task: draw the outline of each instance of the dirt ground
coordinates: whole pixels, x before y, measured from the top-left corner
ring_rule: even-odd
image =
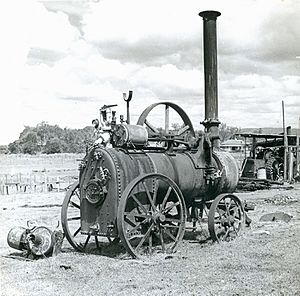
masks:
[[[161,254],[134,260],[129,258],[120,246],[112,250],[82,254],[74,251],[68,243],[64,242],[62,252],[54,257],[30,261],[23,261],[5,257],[11,254],[17,255],[21,253],[9,247],[6,241],[7,234],[13,226],[26,226],[26,222],[30,220],[54,229],[60,219],[60,206],[66,193],[20,194],[1,196],[0,236],[1,288],[1,295],[114,295],[300,295],[300,185],[291,190],[281,190],[277,189],[243,193],[237,193],[241,198],[255,204],[257,208],[248,214],[253,221],[252,226],[244,229],[242,234],[232,242],[213,243],[208,239],[204,240],[201,231],[197,235],[187,234],[175,254]],[[279,221],[263,222],[258,220],[266,213],[283,212],[293,216],[289,222]]]

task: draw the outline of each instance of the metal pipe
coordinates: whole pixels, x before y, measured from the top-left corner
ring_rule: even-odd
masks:
[[[203,11],[198,14],[203,18],[203,31],[204,65],[204,78],[205,86],[204,90],[205,110],[205,119],[202,123],[205,127],[205,132],[209,134],[210,139],[212,147],[216,148],[220,148],[219,127],[218,129],[220,123],[218,119],[218,88],[217,81],[218,83],[217,70],[217,42],[216,21],[217,17],[221,15],[221,13],[217,11]]]
[[[205,95],[205,120],[218,120],[218,88],[217,84],[218,80],[217,73],[217,42],[216,21],[217,17],[221,15],[221,13],[216,11],[203,11],[198,14],[203,18],[204,58],[204,65]]]

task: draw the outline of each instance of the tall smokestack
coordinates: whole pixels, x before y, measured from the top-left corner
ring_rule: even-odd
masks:
[[[203,11],[198,14],[203,18],[203,25],[204,61],[205,97],[205,119],[203,123],[206,129],[206,131],[210,133],[214,148],[215,147],[219,147],[219,132],[218,128],[219,124],[218,115],[218,89],[217,82],[218,84],[217,67],[217,42],[216,21],[217,17],[221,15],[221,13],[216,11]]]

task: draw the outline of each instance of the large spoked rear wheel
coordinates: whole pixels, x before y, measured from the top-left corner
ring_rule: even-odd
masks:
[[[186,206],[181,191],[175,183],[165,175],[154,173],[150,173],[135,179],[127,186],[121,197],[118,212],[117,223],[119,235],[124,246],[130,255],[134,258],[144,255],[162,252],[170,253],[174,251],[184,235],[186,214]]]
[[[79,186],[79,182],[74,182],[76,183],[72,184],[67,192],[62,206],[61,217],[62,227],[65,235],[68,241],[74,249],[78,251],[83,252],[87,251],[91,237],[91,235],[85,235],[81,234],[81,224],[80,217],[81,219],[80,210],[80,199]],[[93,238],[95,239],[96,247],[99,247],[97,235]]]
[[[245,222],[245,215],[241,200],[236,196],[232,194],[221,194],[214,200],[210,208],[208,216],[208,227],[210,235],[213,241],[229,241],[237,237],[242,229]]]

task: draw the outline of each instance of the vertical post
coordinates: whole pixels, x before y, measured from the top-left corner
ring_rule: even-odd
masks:
[[[245,161],[247,157],[247,150],[246,152],[247,148],[246,137],[244,137],[244,146],[245,152],[244,150],[245,157]]]
[[[252,150],[253,158],[256,159],[256,137],[253,137],[252,144]]]
[[[296,176],[299,176],[300,174],[300,153],[299,149],[300,151],[299,140],[299,135],[297,131],[296,136]]]
[[[57,186],[57,191],[60,192],[60,179],[58,176],[56,180]]]
[[[291,182],[293,177],[293,157],[292,148],[289,144],[289,137],[287,136],[291,135],[291,126],[287,126],[289,127],[286,127],[287,141],[287,174],[287,178],[289,182]]]
[[[300,157],[299,152],[300,154],[299,148],[300,150],[299,143],[299,135],[297,131],[296,136],[296,175],[299,175],[300,174],[299,169],[299,160],[300,162],[299,155]]]
[[[283,163],[284,169],[284,174],[283,178],[285,182],[287,179],[287,143],[287,137],[285,125],[285,115],[284,106],[284,102],[282,99],[282,112],[283,126],[284,144],[284,159]]]
[[[165,134],[168,134],[169,132],[169,107],[167,104],[165,107]]]
[[[292,147],[288,147],[288,181],[291,182],[293,178],[293,158]]]

